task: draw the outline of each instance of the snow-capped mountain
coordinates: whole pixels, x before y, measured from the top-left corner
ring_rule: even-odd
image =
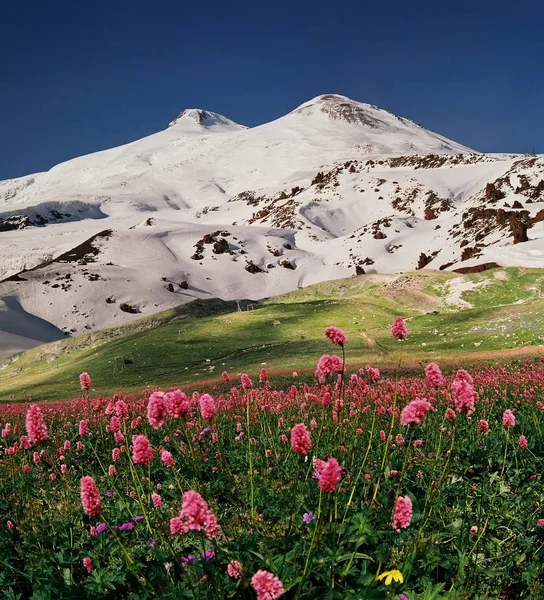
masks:
[[[185,109],[162,131],[126,145],[67,161],[43,173],[0,182],[0,356],[57,337],[110,326],[201,297],[260,299],[320,281],[372,272],[398,272],[419,268],[464,269],[486,264],[544,266],[544,156],[484,155],[429,131],[414,122],[368,104],[331,94],[314,98],[273,122],[249,129],[221,115],[202,109]]]

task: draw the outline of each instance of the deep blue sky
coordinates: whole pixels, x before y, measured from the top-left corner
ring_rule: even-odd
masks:
[[[262,0],[152,1],[3,0],[0,15],[0,180],[42,170],[75,156],[125,143],[161,129],[184,107],[198,107],[216,111],[250,127],[277,118],[313,96],[324,93],[340,93],[416,120],[428,128],[482,151],[544,152],[544,34],[544,9],[542,0],[383,1]]]

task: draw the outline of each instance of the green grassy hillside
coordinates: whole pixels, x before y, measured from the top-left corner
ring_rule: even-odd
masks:
[[[241,312],[236,312],[236,303],[226,303],[218,300],[200,301],[120,327],[44,345],[0,363],[0,401],[9,400],[12,393],[20,401],[25,391],[37,400],[71,398],[79,393],[78,376],[81,371],[90,372],[95,390],[103,394],[160,386],[181,385],[217,378],[224,369],[233,376],[241,372],[256,373],[264,365],[269,371],[313,369],[321,353],[333,351],[323,334],[324,327],[333,324],[345,330],[349,339],[347,350],[348,365],[390,366],[398,357],[398,344],[389,334],[389,325],[396,316],[406,317],[409,334],[404,350],[406,364],[432,360],[444,364],[494,359],[506,356],[544,352],[544,270],[509,268],[462,276],[454,273],[422,271],[395,276],[374,275],[323,283],[257,303]]]

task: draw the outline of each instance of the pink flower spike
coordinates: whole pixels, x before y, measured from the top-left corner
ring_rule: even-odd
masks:
[[[347,340],[347,338],[343,330],[333,326],[325,328],[325,333],[326,337],[330,339],[333,344],[343,347]]]
[[[133,437],[133,446],[132,457],[135,464],[139,464],[145,467],[151,463],[153,459],[153,452],[152,447],[149,441],[145,435],[137,435]]]
[[[253,575],[251,580],[251,584],[257,594],[257,600],[274,600],[280,597],[284,592],[283,584],[278,578],[268,571],[260,570]]]
[[[439,387],[443,385],[444,379],[441,371],[439,367],[436,363],[433,362],[428,364],[426,368],[425,367],[426,380],[429,386],[434,387]]]
[[[101,511],[101,505],[99,492],[94,480],[91,476],[85,476],[80,479],[81,491],[81,501],[85,513],[93,517],[100,515]]]
[[[204,421],[208,422],[208,423],[212,421],[216,412],[216,408],[215,403],[211,395],[206,393],[201,396],[199,401],[200,405],[200,412]]]
[[[398,497],[394,507],[391,524],[393,529],[399,534],[401,528],[406,528],[410,525],[412,517],[412,502],[409,496]]]
[[[308,431],[305,425],[301,423],[294,426],[291,431],[291,446],[294,451],[298,454],[302,456],[306,456],[311,448],[311,439]]]
[[[529,448],[528,447],[528,442],[525,436],[521,435],[519,438],[519,444],[520,448],[525,449]]]
[[[92,559],[89,557],[85,557],[83,560],[83,564],[87,571],[90,573],[93,571],[93,566]]]
[[[168,413],[165,398],[163,392],[154,392],[149,397],[147,409],[147,420],[154,429],[160,429],[164,424]]]
[[[87,372],[84,372],[80,374],[79,379],[81,387],[82,390],[86,391],[90,389],[91,385],[91,381],[90,377]]]
[[[228,565],[227,570],[229,576],[234,579],[238,579],[241,576],[242,572],[242,566],[240,562],[236,560],[231,560]]]
[[[407,331],[404,320],[400,317],[397,317],[393,322],[391,329],[391,333],[394,338],[401,341],[407,338]]]
[[[431,404],[425,400],[416,399],[410,402],[402,411],[400,417],[400,421],[401,425],[415,424],[420,425],[431,408]]]
[[[323,492],[331,494],[335,491],[337,485],[341,477],[341,469],[336,458],[330,458],[325,464],[321,472],[319,479],[319,485]]]
[[[31,443],[38,444],[48,439],[48,430],[45,424],[41,410],[37,405],[31,405],[28,410],[26,416],[26,430]]]
[[[503,416],[503,426],[507,429],[512,427],[516,425],[516,421],[515,417],[513,413],[510,409],[508,409],[504,411]]]

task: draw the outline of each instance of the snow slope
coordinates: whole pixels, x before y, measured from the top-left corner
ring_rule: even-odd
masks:
[[[48,335],[57,336],[101,328],[206,296],[259,299],[324,280],[372,272],[398,272],[419,268],[463,268],[485,263],[544,266],[544,158],[481,154],[377,107],[332,94],[317,97],[275,121],[249,129],[218,114],[199,109],[183,110],[165,130],[117,148],[66,161],[47,172],[0,182],[0,303],[8,297],[19,304],[4,304],[0,329],[0,353],[11,353],[46,340],[44,334],[32,336],[27,323],[15,317],[8,335],[8,315],[23,310],[52,324]]]

